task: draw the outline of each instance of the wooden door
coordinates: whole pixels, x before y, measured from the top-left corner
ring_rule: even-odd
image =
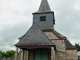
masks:
[[[35,52],[35,60],[48,60],[48,52],[44,50],[39,50]]]

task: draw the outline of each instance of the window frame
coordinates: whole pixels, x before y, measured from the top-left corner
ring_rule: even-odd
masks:
[[[46,16],[40,16],[40,21],[46,21]]]

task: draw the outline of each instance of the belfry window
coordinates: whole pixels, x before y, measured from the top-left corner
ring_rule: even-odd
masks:
[[[46,20],[46,16],[41,16],[40,19],[40,21],[45,21]]]

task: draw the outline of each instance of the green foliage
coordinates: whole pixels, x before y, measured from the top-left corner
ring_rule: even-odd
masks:
[[[0,51],[0,57],[2,57],[2,51]]]
[[[6,53],[4,52],[2,52],[2,57],[5,57]]]
[[[80,45],[75,43],[75,47],[77,48],[77,51],[80,51]]]
[[[15,51],[11,50],[6,52],[6,57],[10,57],[11,58],[15,57]]]
[[[7,51],[6,53],[1,51],[0,52],[0,57],[12,58],[16,57],[15,56],[15,51],[11,50]]]

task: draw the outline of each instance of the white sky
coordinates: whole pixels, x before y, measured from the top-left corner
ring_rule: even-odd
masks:
[[[18,38],[23,35],[25,34],[32,24],[32,22],[33,18],[32,13],[37,11],[41,2],[41,0],[33,0],[35,1],[31,0],[0,0],[0,50],[5,51],[14,49],[12,50],[15,50],[14,43],[15,45],[18,41]],[[54,11],[55,15],[55,22],[56,22],[55,26],[55,30],[57,31],[68,38],[70,42],[74,45],[75,43],[79,43],[80,45],[80,0],[48,0],[50,6],[52,11]]]

